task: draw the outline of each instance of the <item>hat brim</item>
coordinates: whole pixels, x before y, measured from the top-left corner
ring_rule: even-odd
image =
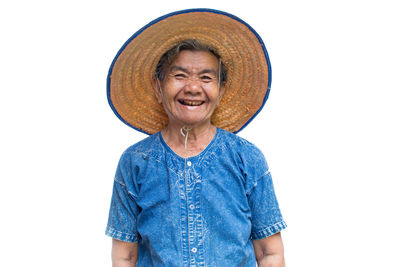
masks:
[[[115,57],[110,67],[107,79],[107,94],[109,103],[114,112],[124,123],[137,130],[147,134],[153,134],[164,128],[168,123],[168,118],[162,106],[157,101],[152,85],[152,79],[157,65],[162,55],[180,41],[188,39],[196,39],[214,48],[221,58],[228,72],[224,95],[211,118],[211,122],[216,126],[231,132],[236,133],[245,127],[258,113],[263,107],[269,95],[271,80],[271,67],[267,51],[261,38],[248,24],[235,16],[221,11],[209,9],[188,9],[167,14],[151,22],[138,31],[124,44]]]

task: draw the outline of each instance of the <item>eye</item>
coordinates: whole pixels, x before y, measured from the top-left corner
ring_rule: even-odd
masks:
[[[187,77],[188,76],[183,73],[175,73],[177,74],[173,74],[173,77],[179,80],[186,79]]]
[[[203,82],[209,82],[213,81],[213,77],[207,75],[203,75],[200,77]]]

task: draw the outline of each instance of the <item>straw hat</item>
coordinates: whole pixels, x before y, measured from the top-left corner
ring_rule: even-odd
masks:
[[[214,49],[221,57],[222,61],[227,68],[227,81],[224,95],[211,118],[211,122],[216,126],[231,132],[236,133],[245,127],[258,113],[264,105],[269,95],[271,80],[271,69],[268,55],[263,42],[259,35],[246,23],[233,15],[220,11],[208,9],[189,9],[168,14],[149,23],[133,35],[121,48],[112,62],[107,79],[107,93],[109,103],[114,112],[123,122],[137,130],[149,134],[153,134],[164,128],[168,123],[168,118],[162,106],[157,101],[152,85],[152,80],[157,65],[162,55],[179,42],[188,39],[196,39]]]

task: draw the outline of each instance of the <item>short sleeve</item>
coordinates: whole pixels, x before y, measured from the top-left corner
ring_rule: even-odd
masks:
[[[261,239],[275,234],[286,228],[286,224],[283,219],[281,213],[275,193],[272,179],[271,175],[269,171],[268,171],[255,182],[254,186],[248,194],[249,205],[251,209],[252,222],[252,226],[251,239]]]
[[[252,239],[261,239],[277,233],[286,228],[286,224],[283,220],[275,193],[272,179],[268,164],[262,152],[258,148],[251,144],[248,144],[242,151],[243,168],[246,179],[246,192],[251,212],[252,227],[251,236]]]
[[[138,242],[138,237],[136,224],[138,212],[138,208],[135,201],[133,192],[129,190],[129,184],[132,180],[132,168],[130,159],[128,154],[124,152],[119,162],[114,181],[113,190],[109,214],[108,223],[106,229],[106,235],[119,240],[127,242]]]

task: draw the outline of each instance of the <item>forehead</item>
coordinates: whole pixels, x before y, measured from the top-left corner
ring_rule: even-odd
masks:
[[[194,70],[211,69],[218,70],[219,61],[215,55],[210,52],[206,51],[200,51],[182,50],[177,56],[170,66],[172,70],[175,67],[181,67],[190,70]]]

